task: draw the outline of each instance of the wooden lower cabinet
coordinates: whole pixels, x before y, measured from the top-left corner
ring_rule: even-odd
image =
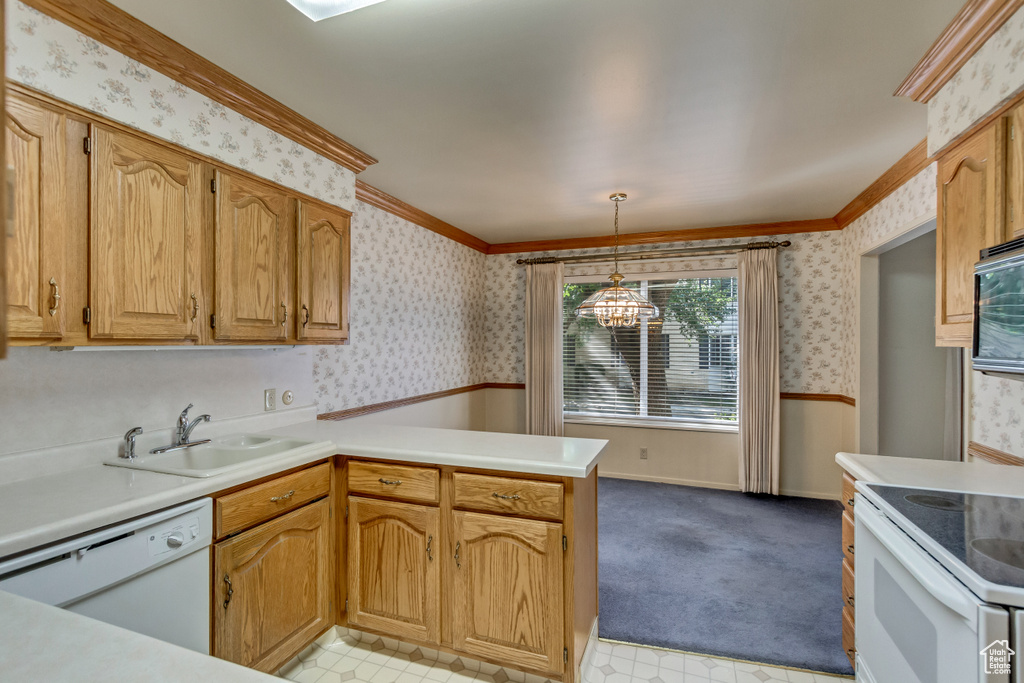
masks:
[[[454,515],[455,552],[451,564],[454,607],[452,617],[453,648],[463,652],[487,658],[497,658],[525,668],[560,674],[563,670],[563,528],[561,524],[493,515],[456,511]]]
[[[422,505],[349,496],[348,566],[349,588],[348,621],[350,625],[385,632],[396,636],[432,643],[438,642],[440,635],[440,574],[441,558],[438,508]]]
[[[842,501],[844,508],[842,519],[842,548],[843,552],[842,567],[842,636],[843,648],[852,666],[856,669],[855,658],[856,651],[855,644],[855,532],[855,489],[856,479],[844,471],[842,487]]]
[[[214,656],[266,672],[274,672],[322,632],[333,625],[331,599],[334,589],[331,568],[331,537],[330,498],[315,502],[214,545],[213,648]]]

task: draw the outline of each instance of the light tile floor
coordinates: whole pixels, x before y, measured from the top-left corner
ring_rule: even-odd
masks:
[[[544,683],[546,679],[516,671],[359,632],[339,628],[329,632],[281,670],[278,676],[300,683],[468,683],[473,680],[488,683]],[[593,663],[584,674],[584,683],[834,683],[851,680],[841,677],[645,647],[599,641]]]

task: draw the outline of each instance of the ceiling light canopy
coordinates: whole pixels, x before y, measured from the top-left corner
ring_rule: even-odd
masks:
[[[383,2],[385,0],[286,0],[292,5],[309,18],[316,22],[321,20]]]
[[[609,277],[613,285],[594,293],[575,309],[576,317],[595,318],[602,327],[632,327],[642,320],[649,320],[658,316],[659,312],[658,308],[633,289],[620,285],[624,278],[618,271],[617,265],[618,243],[618,223],[619,203],[626,199],[625,193],[615,193],[609,197],[615,204],[615,217],[614,222],[615,236],[614,259],[614,272]]]

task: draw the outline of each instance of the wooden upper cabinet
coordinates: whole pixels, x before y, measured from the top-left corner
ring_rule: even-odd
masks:
[[[309,202],[300,202],[297,254],[298,305],[297,336],[298,340],[343,341],[348,338],[349,248],[350,214],[339,209],[332,209]]]
[[[1008,115],[1006,174],[1007,191],[1006,222],[1006,232],[1013,238],[1024,236],[1024,103],[1014,108]]]
[[[13,219],[13,234],[7,242],[7,315],[10,337],[15,340],[35,340],[58,339],[63,336],[66,306],[60,306],[61,288],[68,284],[65,275],[65,257],[67,224],[65,185],[65,116],[25,98],[12,94],[6,101],[6,165],[13,169],[10,215]]]
[[[936,297],[936,344],[942,346],[970,346],[972,337],[973,309],[973,268],[982,249],[1008,240],[1003,227],[1003,181],[1004,121],[999,121],[976,134],[941,158],[938,164],[937,266]]]
[[[288,337],[288,322],[295,309],[291,300],[290,240],[294,230],[294,200],[281,190],[259,182],[218,170],[216,176],[215,247],[215,302],[216,324],[213,337],[218,340],[283,341]]]
[[[202,294],[200,278],[204,203],[202,167],[198,161],[158,144],[96,125],[93,133],[90,238],[90,337],[99,338],[151,340],[181,340],[198,338]]]
[[[213,655],[266,672],[274,672],[313,639],[332,625],[330,600],[334,590],[330,568],[332,527],[329,515],[330,499],[323,499],[214,545]]]
[[[453,648],[471,655],[495,658],[536,671],[559,673],[563,672],[563,533],[562,524],[466,512],[454,511],[455,556],[449,561],[454,597],[452,621]]]
[[[348,621],[351,626],[364,627],[432,644],[439,641],[440,625],[439,569],[443,557],[439,532],[439,512],[437,508],[414,504],[376,500],[349,496],[348,556]]]

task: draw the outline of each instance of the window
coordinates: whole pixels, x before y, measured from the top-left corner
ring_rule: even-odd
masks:
[[[638,290],[659,308],[659,317],[630,328],[603,329],[593,320],[577,319],[573,311],[581,301],[608,284],[567,277],[563,298],[563,354],[564,418],[571,422],[593,422],[672,427],[735,429],[737,424],[737,380],[738,358],[737,278],[730,271],[679,276],[658,273],[659,278],[622,283]]]

